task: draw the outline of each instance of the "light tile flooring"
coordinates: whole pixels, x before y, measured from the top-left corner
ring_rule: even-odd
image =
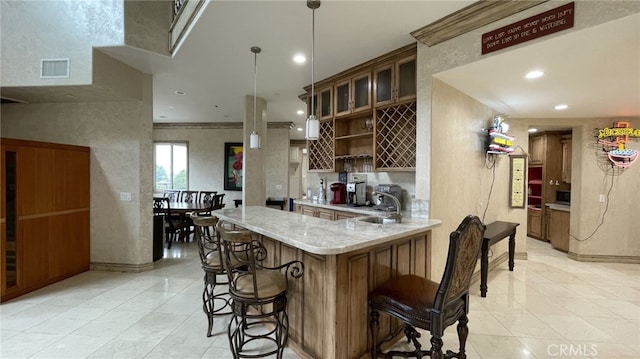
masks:
[[[155,270],[142,273],[87,272],[0,305],[0,358],[231,358],[225,330],[227,320],[217,321],[212,338],[206,338],[206,320],[201,308],[202,272],[199,266],[195,244],[177,243],[159,263]],[[506,262],[489,273],[489,291],[486,299],[479,296],[478,283],[473,283],[467,351],[469,358],[498,359],[525,358],[640,358],[640,265],[609,263],[586,263],[569,260],[565,254],[551,249],[548,244],[528,238],[529,259],[516,261],[515,272],[508,272]],[[453,325],[444,336],[445,348],[457,349],[457,338]],[[426,347],[429,340],[429,333],[423,333],[422,341]],[[298,358],[288,348],[285,358]]]

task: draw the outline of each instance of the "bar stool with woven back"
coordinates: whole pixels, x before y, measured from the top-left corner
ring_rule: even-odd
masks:
[[[485,227],[476,216],[467,216],[450,236],[448,255],[442,280],[438,283],[415,275],[403,275],[393,278],[377,287],[369,294],[370,326],[372,337],[371,358],[390,358],[395,356],[438,359],[445,358],[466,358],[465,347],[468,334],[469,288],[471,279],[481,248]],[[383,312],[403,322],[404,334],[416,349],[410,352],[393,351],[383,352],[382,347],[385,343],[378,343],[378,337],[380,329],[379,312]],[[459,345],[459,352],[448,351],[443,354],[442,349],[443,343],[442,338],[445,328],[457,322]],[[431,332],[431,350],[422,350],[418,340],[420,334],[415,327]],[[396,338],[400,331],[390,333],[386,341]]]
[[[304,271],[303,262],[295,260],[275,267],[265,267],[262,262],[266,257],[266,250],[260,241],[254,238],[250,230],[234,228],[230,223],[220,222],[217,227],[223,249],[223,258],[229,280],[229,293],[232,300],[232,316],[228,329],[230,347],[234,358],[253,358],[274,355],[281,359],[288,340],[288,331],[289,325],[287,309],[288,278],[300,278]]]
[[[207,316],[208,322],[207,337],[211,337],[212,333],[214,318],[216,316],[231,314],[230,307],[230,300],[228,291],[216,291],[217,286],[228,284],[219,239],[215,231],[215,227],[218,222],[218,218],[214,216],[191,216],[195,229],[195,238],[198,246],[201,265],[204,272],[204,287],[202,296],[203,304],[203,311]],[[218,276],[225,276],[219,280]]]

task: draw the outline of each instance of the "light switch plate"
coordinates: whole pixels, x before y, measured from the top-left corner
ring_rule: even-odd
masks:
[[[120,200],[123,201],[130,201],[132,200],[131,196],[131,192],[120,192]]]

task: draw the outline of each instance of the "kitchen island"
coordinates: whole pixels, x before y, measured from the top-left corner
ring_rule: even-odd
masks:
[[[407,217],[400,224],[374,224],[352,218],[333,221],[264,207],[244,207],[233,209],[224,209],[212,212],[221,219],[255,232],[268,250],[267,265],[276,265],[296,259],[304,262],[305,270],[302,279],[291,281],[288,309],[289,319],[289,344],[295,352],[304,358],[359,358],[367,356],[369,343],[367,294],[375,287],[390,278],[402,274],[410,273],[430,278],[429,270],[431,229],[441,224],[439,220]],[[391,332],[399,324],[390,322],[387,318],[381,318],[381,335]]]

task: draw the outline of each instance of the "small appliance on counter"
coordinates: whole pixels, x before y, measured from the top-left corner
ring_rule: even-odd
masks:
[[[332,199],[330,203],[331,204],[345,204],[347,199],[346,185],[345,184],[340,182],[337,182],[330,185],[330,189],[332,193]]]
[[[363,182],[348,182],[346,186],[347,200],[347,205],[352,206],[366,206],[366,183],[362,181]]]
[[[386,196],[380,195],[376,195],[373,200],[375,204],[373,208],[377,210],[392,211],[397,210],[396,205],[392,199]],[[374,191],[377,192],[388,193],[394,196],[401,202],[401,188],[399,185],[391,184],[380,184],[375,187]]]

